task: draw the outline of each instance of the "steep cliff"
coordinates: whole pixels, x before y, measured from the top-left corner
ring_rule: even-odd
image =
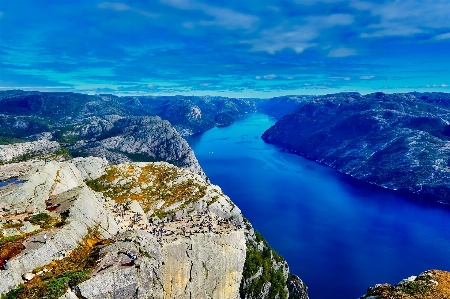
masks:
[[[240,211],[219,188],[205,181],[201,176],[164,162],[109,164],[104,159],[89,157],[60,162],[54,161],[48,162],[37,160],[4,165],[0,167],[2,182],[0,186],[0,204],[2,220],[0,247],[0,260],[8,258],[9,269],[0,271],[0,293],[9,298],[251,298],[288,298],[287,284],[288,266],[280,257],[274,255],[268,245],[260,236],[254,240],[255,233],[248,222],[244,220]],[[250,278],[245,275],[254,269],[249,267],[249,251],[266,257],[261,270]],[[249,292],[242,285],[250,286],[255,279],[265,287],[261,290],[255,287]],[[279,272],[277,278],[282,284],[277,285],[266,273]]]
[[[296,111],[284,117],[264,133],[262,137],[265,141],[288,149],[300,155],[304,155],[352,176],[383,187],[396,190],[405,190],[444,203],[449,203],[450,187],[449,183],[450,171],[448,167],[450,159],[450,104],[450,94],[437,93],[421,94],[417,93],[401,94],[388,94],[378,93],[362,96],[353,92],[319,97],[301,103]]]
[[[206,177],[195,156],[189,145],[171,125],[168,121],[164,121],[157,117],[146,116],[144,117],[135,117],[121,118],[109,121],[103,120],[93,119],[89,126],[77,126],[71,131],[67,132],[65,136],[86,136],[86,132],[91,137],[90,141],[80,141],[69,147],[76,155],[91,155],[105,158],[110,162],[116,164],[134,161],[165,161],[175,165],[189,170],[204,177]]]

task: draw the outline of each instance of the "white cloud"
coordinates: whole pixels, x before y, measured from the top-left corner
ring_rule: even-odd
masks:
[[[201,83],[200,86],[205,87],[212,85],[211,83]]]
[[[124,3],[116,2],[102,2],[97,5],[98,8],[105,9],[109,9],[117,11],[128,11],[136,13],[143,16],[151,18],[155,18],[159,17],[159,15],[140,9],[132,7]]]
[[[283,26],[279,26],[268,30],[263,30],[259,38],[250,40],[242,41],[242,43],[247,43],[252,45],[252,51],[264,51],[273,54],[276,52],[286,49],[292,49],[297,53],[301,53],[306,49],[317,45],[318,44],[308,42],[318,36],[317,30],[306,26],[296,26],[287,31]]]
[[[156,86],[152,84],[148,84],[147,87],[148,88],[152,89],[156,87]]]
[[[265,74],[264,79],[268,79],[271,80],[275,78],[276,78],[278,77],[274,74],[268,74],[270,75],[266,75]]]
[[[418,28],[410,27],[399,25],[395,26],[391,28],[379,30],[372,33],[365,33],[361,34],[362,39],[363,38],[381,37],[390,36],[408,36],[424,32],[423,30]]]
[[[316,27],[323,28],[328,28],[333,27],[339,25],[349,25],[353,23],[355,18],[351,15],[347,14],[331,14],[333,15],[323,16],[313,16],[305,18],[306,21],[312,25]]]
[[[450,31],[449,33],[441,34],[436,36],[435,39],[439,40],[446,39],[450,39]]]
[[[259,18],[255,16],[238,12],[227,8],[219,7],[214,6],[202,3],[192,0],[159,0],[164,4],[174,7],[178,9],[187,10],[199,10],[211,17],[213,17],[213,20],[199,20],[200,25],[205,26],[217,26],[222,27],[228,29],[252,29],[259,20]]]
[[[192,22],[184,22],[182,23],[183,27],[184,27],[188,29],[193,29],[195,26],[196,25]]]
[[[433,84],[433,87],[447,87],[450,85],[444,84]]]
[[[345,57],[350,56],[357,55],[357,54],[356,50],[349,48],[337,48],[332,50],[328,53],[328,57]]]
[[[211,21],[200,21],[200,25],[212,25],[222,27],[228,29],[252,29],[259,19],[258,17],[233,11],[233,10],[225,8],[220,8],[207,5],[202,5],[202,9],[206,14],[215,18],[215,20]]]
[[[328,77],[331,79],[341,79],[347,81],[351,80],[351,77]]]
[[[307,6],[314,5],[320,3],[332,3],[341,2],[344,0],[294,0],[295,3]]]
[[[450,18],[447,17],[450,10],[450,1],[444,0],[400,0],[380,1],[371,3],[357,0],[352,0],[349,5],[359,10],[368,10],[372,16],[376,17],[376,22],[368,26],[366,31],[360,36],[364,38],[369,38],[391,36],[410,36],[415,34],[432,32],[433,29],[450,27]]]
[[[98,7],[104,9],[111,9],[117,11],[123,11],[130,10],[131,8],[131,7],[124,3],[110,2],[103,2],[98,4]]]
[[[352,1],[350,4],[350,6],[356,9],[361,10],[369,10],[374,8],[375,4],[373,3],[361,1]]]
[[[374,78],[376,76],[369,75],[371,76],[360,76],[359,79],[364,80],[369,80]]]
[[[280,11],[280,8],[276,6],[266,6],[266,8],[273,11],[278,12]]]
[[[255,76],[255,79],[259,80],[263,77],[260,76]]]
[[[258,38],[242,41],[241,43],[252,44],[252,51],[264,51],[272,54],[287,49],[291,49],[297,53],[301,53],[305,50],[309,48],[318,46],[319,44],[312,41],[319,37],[323,30],[342,25],[351,25],[354,21],[353,16],[346,14],[333,14],[326,16],[318,16],[308,17],[303,20],[306,23],[302,25],[290,25],[287,20],[286,23],[266,30],[262,30]]]

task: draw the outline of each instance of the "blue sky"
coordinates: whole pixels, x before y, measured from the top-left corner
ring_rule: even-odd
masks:
[[[238,0],[126,0],[122,1],[44,0],[0,0],[0,89],[24,89],[48,91],[75,91],[91,93],[140,94],[183,94],[249,97],[268,97],[289,94],[320,94],[344,91],[374,92],[433,91],[450,92],[450,0],[361,1],[357,0]]]

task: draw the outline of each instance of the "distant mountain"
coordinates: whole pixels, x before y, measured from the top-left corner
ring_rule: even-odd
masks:
[[[254,100],[219,97],[174,96],[158,96],[156,97],[126,97],[120,98],[122,102],[127,103],[128,108],[149,115],[157,115],[164,119],[168,120],[177,130],[183,136],[190,135],[203,132],[216,126],[228,125],[248,113],[252,113],[256,111],[256,105]]]
[[[315,96],[283,96],[279,97],[275,97],[268,100],[262,103],[258,106],[258,110],[276,118],[279,119],[288,114],[296,110],[302,102],[307,101],[313,98]]]
[[[450,94],[442,93],[421,93],[385,94],[380,92],[363,96],[356,93],[346,93],[315,97],[299,103],[297,110],[285,116],[263,134],[262,138],[266,141],[326,164],[342,172],[371,183],[395,190],[406,190],[443,203],[450,203]]]
[[[193,152],[181,135],[189,135],[205,131],[216,126],[231,124],[238,118],[257,110],[253,100],[218,97],[173,96],[151,97],[120,97],[106,94],[94,95],[66,92],[45,92],[12,90],[10,91],[0,91],[0,138],[24,138],[32,140],[47,139],[58,141],[71,150],[75,155],[94,155],[107,158],[111,163],[120,163],[134,161],[166,161],[191,170],[196,174],[204,175]],[[154,118],[157,114],[162,118]]]
[[[328,97],[326,96],[300,95],[289,95],[285,96],[275,97],[265,101],[258,101],[258,110],[276,118],[280,119],[284,116],[295,111],[303,103],[317,98]],[[335,95],[344,96],[359,96],[360,94],[356,92],[343,92]]]

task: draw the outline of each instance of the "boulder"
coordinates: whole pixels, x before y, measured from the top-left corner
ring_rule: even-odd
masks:
[[[20,227],[20,231],[23,233],[30,233],[36,230],[39,230],[40,228],[40,226],[38,225],[34,225],[27,221],[24,221],[22,226]]]

